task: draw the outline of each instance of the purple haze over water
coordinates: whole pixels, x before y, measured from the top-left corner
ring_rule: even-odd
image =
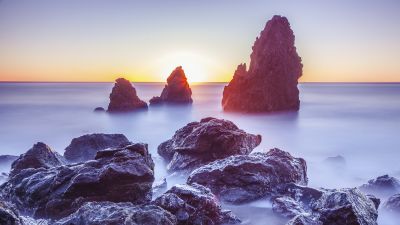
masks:
[[[304,83],[299,85],[301,96],[301,107],[299,112],[293,112],[269,114],[243,114],[222,112],[221,102],[224,83],[209,83],[192,85],[194,103],[190,106],[166,106],[150,107],[147,112],[137,112],[118,115],[103,113],[94,113],[93,109],[98,106],[107,107],[113,83],[0,83],[0,155],[8,154],[17,155],[24,153],[36,142],[43,141],[61,154],[74,137],[89,133],[121,133],[127,136],[132,142],[147,142],[156,164],[156,180],[166,176],[165,165],[156,152],[157,146],[172,136],[176,130],[190,122],[209,116],[231,120],[247,132],[261,134],[263,139],[256,151],[261,151],[276,147],[287,151],[296,156],[305,158],[308,165],[309,186],[332,188],[359,186],[369,180],[385,173],[400,178],[400,167],[398,161],[400,157],[400,84],[376,84],[346,83],[336,84]],[[160,83],[135,83],[139,97],[146,101],[160,94],[164,85]],[[338,169],[327,166],[323,162],[325,157],[341,155],[346,159],[346,167]],[[269,205],[255,202],[248,206],[252,210],[262,210]],[[170,178],[167,186],[184,180]],[[239,216],[246,212],[242,209],[236,210]],[[271,214],[266,213],[264,217],[272,218]],[[260,218],[250,223],[255,225]],[[4,171],[9,168],[0,168]]]

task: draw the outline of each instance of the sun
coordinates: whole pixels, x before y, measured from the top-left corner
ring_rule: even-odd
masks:
[[[205,58],[198,54],[185,52],[178,52],[176,53],[172,53],[160,58],[159,62],[160,74],[165,81],[172,71],[178,66],[182,66],[183,70],[184,70],[189,83],[198,82],[207,82],[209,74],[208,68],[209,70],[209,64]]]

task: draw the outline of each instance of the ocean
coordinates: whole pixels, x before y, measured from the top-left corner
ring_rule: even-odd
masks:
[[[223,113],[221,105],[222,93],[225,83],[204,83],[192,84],[193,104],[188,106],[165,106],[149,107],[149,111],[143,111],[121,114],[95,113],[93,109],[100,106],[106,108],[113,83],[0,83],[0,155],[8,154],[17,155],[24,153],[38,141],[44,142],[62,154],[72,138],[91,133],[121,133],[127,136],[131,141],[148,143],[156,165],[155,171],[157,180],[167,177],[168,186],[185,181],[182,179],[168,178],[163,160],[157,155],[157,146],[171,137],[175,131],[188,123],[209,116],[233,121],[240,128],[250,133],[262,135],[262,142],[254,151],[264,151],[276,147],[289,152],[294,156],[304,158],[307,162],[308,168],[309,186],[329,188],[354,187],[365,183],[370,179],[385,174],[400,178],[400,83],[299,83],[301,104],[299,112],[286,112],[262,114]],[[263,224],[256,221],[276,220],[275,225],[283,222],[270,213],[270,205],[266,202],[255,202],[244,206],[227,206],[251,224]],[[147,101],[152,97],[160,95],[165,84],[159,83],[134,83],[140,98]],[[347,164],[342,168],[331,168],[324,159],[339,155],[343,156]],[[381,223],[385,218],[379,216],[380,224],[390,224],[390,222]],[[2,172],[10,169],[0,165]],[[259,212],[253,216],[248,216],[250,212]]]

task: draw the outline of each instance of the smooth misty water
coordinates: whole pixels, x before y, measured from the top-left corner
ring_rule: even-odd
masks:
[[[251,114],[223,113],[220,103],[224,84],[202,84],[192,85],[194,104],[190,106],[170,106],[150,107],[147,112],[138,112],[119,115],[112,115],[105,113],[94,113],[93,109],[98,106],[107,106],[112,83],[0,83],[0,154],[22,154],[36,142],[43,141],[61,153],[74,137],[89,133],[124,133],[132,142],[147,142],[156,164],[156,179],[166,176],[165,165],[156,152],[157,146],[172,136],[176,130],[190,122],[209,116],[231,120],[248,132],[262,135],[263,141],[256,151],[261,151],[276,147],[288,151],[294,155],[305,158],[308,164],[309,186],[330,188],[359,186],[370,179],[387,173],[396,177],[400,176],[399,158],[400,154],[400,84],[300,84],[301,108],[299,112],[267,114]],[[237,214],[246,217],[248,211],[260,212],[249,221],[253,224],[264,223],[266,217],[271,221],[273,216],[269,212],[270,204],[263,202],[257,202],[245,207],[231,207]],[[160,94],[164,84],[139,83],[135,85],[140,97],[147,101],[152,97]],[[345,169],[330,168],[323,163],[324,158],[339,155],[344,156],[348,164]],[[168,186],[182,180],[170,178]]]

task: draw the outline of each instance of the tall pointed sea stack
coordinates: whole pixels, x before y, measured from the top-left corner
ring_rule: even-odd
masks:
[[[130,111],[140,109],[147,109],[147,103],[143,101],[137,96],[136,89],[132,86],[131,82],[123,78],[118,78],[114,86],[110,95],[110,102],[108,106],[108,112],[119,112]]]
[[[167,79],[167,83],[164,88],[161,94],[162,95],[158,97],[154,97],[150,100],[150,104],[169,103],[192,103],[191,93],[192,95],[192,93],[186,78],[184,71],[181,66],[178,67],[174,69],[174,70]]]
[[[279,16],[274,16],[266,25],[259,38],[257,38],[252,49],[250,65],[248,71],[246,69],[246,64],[240,64],[234,74],[233,78],[230,82],[224,89],[222,102],[223,110],[228,111],[255,112],[268,112],[284,110],[298,110],[300,105],[299,96],[299,91],[297,87],[298,79],[302,74],[302,68],[301,59],[298,55],[294,46],[295,38],[288,21],[285,17]]]

